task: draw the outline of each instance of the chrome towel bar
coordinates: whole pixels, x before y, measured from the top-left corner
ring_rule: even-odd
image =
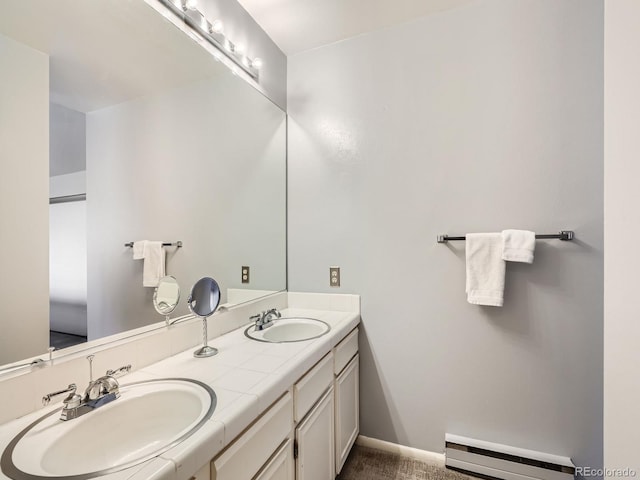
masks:
[[[174,246],[180,248],[183,246],[182,241],[179,241],[175,242],[163,242],[162,245],[164,247]],[[134,242],[129,242],[124,244],[125,247],[133,248]]]
[[[567,231],[563,230],[556,234],[536,234],[535,237],[537,239],[558,239],[564,241],[572,241],[574,238],[574,231]],[[466,240],[466,236],[450,236],[445,234],[443,235],[437,235],[437,243],[446,243],[449,241],[462,241]]]

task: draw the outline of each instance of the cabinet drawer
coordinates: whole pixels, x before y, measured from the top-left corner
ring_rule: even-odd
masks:
[[[294,413],[294,419],[297,423],[302,419],[321,396],[324,391],[332,384],[333,378],[333,354],[331,351],[303,377],[294,387],[295,400]]]
[[[253,478],[292,430],[292,395],[288,393],[270,409],[251,427],[224,452],[211,463],[211,480],[236,480]]]
[[[334,372],[337,376],[344,368],[358,351],[358,328],[356,328],[343,340],[335,347],[334,368]]]

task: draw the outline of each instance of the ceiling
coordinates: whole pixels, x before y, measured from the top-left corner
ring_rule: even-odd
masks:
[[[242,5],[281,49],[288,56],[310,49],[336,42],[350,37],[406,22],[424,16],[456,8],[474,0],[238,0]]]

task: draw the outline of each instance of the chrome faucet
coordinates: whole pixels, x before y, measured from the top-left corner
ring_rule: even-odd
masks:
[[[119,384],[116,378],[131,371],[131,365],[127,365],[114,370],[108,370],[105,375],[95,380],[92,379],[92,373],[90,373],[90,381],[82,397],[76,393],[77,388],[76,384],[70,384],[67,389],[62,390],[47,394],[42,399],[44,406],[48,405],[53,397],[63,394],[68,393],[67,397],[63,401],[63,407],[60,418],[63,421],[75,419],[120,397]],[[91,366],[93,355],[87,357]]]
[[[260,314],[254,315],[250,317],[251,320],[255,320],[255,330],[258,331],[263,330],[273,325],[273,320],[281,317],[281,313],[275,308],[265,311]]]

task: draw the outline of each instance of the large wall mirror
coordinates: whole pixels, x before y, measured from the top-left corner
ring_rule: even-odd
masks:
[[[143,262],[135,259],[127,243],[144,240],[183,244],[164,247],[166,274],[174,276],[186,292],[199,277],[215,277],[222,290],[222,304],[237,303],[286,288],[286,114],[143,0],[23,0],[3,3],[0,19],[0,150],[3,174],[0,187],[0,215],[3,219],[0,261],[3,267],[3,287],[0,292],[0,365],[45,353],[52,342],[56,347],[104,337],[161,321],[153,306],[154,288],[143,286]],[[241,267],[250,266],[249,283],[242,283]],[[174,315],[190,313],[183,301]]]

